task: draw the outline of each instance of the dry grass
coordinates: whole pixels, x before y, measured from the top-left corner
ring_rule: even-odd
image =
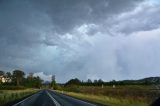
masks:
[[[5,104],[15,100],[17,100],[26,96],[34,93],[38,91],[34,89],[27,89],[25,90],[0,90],[0,106],[6,105]]]
[[[136,101],[127,99],[119,98],[115,98],[106,96],[98,95],[84,94],[80,93],[68,92],[63,92],[64,94],[75,97],[80,99],[89,101],[97,103],[108,106],[148,106],[148,102],[147,104],[146,102],[142,100],[143,101]],[[60,91],[56,91],[58,92],[62,93]]]
[[[95,86],[73,86],[62,89],[68,92],[64,92],[69,95],[92,101],[95,101],[99,103],[111,106],[145,106],[149,105],[152,101],[160,95],[160,93],[156,91],[152,90],[152,86],[136,85],[127,85],[125,86],[116,86],[116,88],[112,88],[112,86],[106,86],[103,88]]]

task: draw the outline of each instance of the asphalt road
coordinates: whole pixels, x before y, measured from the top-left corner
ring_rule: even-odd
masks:
[[[160,97],[156,99],[150,106],[160,106]]]
[[[84,101],[68,96],[64,95],[65,94],[58,93],[54,91],[48,90],[43,90],[39,92],[19,102],[13,105],[14,106],[96,106],[98,105],[94,104]]]

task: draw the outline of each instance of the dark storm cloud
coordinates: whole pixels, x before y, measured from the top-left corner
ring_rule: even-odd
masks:
[[[119,0],[118,2],[115,0],[100,0],[102,1],[96,0],[81,0],[77,1],[73,0],[68,0],[70,1],[64,0],[61,1],[57,0],[37,0],[39,1],[36,0],[32,1],[31,0],[31,4],[35,7],[34,8],[42,12],[46,13],[51,17],[52,21],[52,23],[55,27],[56,31],[60,32],[60,33],[72,30],[74,27],[80,25],[84,23],[97,23],[100,21],[102,21],[111,15],[117,14],[124,11],[128,11],[134,7],[137,3],[138,2],[142,1],[140,0],[135,0],[137,1],[129,0]],[[126,8],[123,8],[124,7]]]
[[[83,79],[91,77],[94,78],[98,78],[100,77],[106,80],[111,79],[116,77],[121,78],[120,74],[126,69],[130,70],[127,63],[131,58],[122,59],[123,54],[121,50],[116,50],[120,48],[124,49],[123,46],[128,41],[126,40],[135,39],[133,38],[114,37],[110,35],[121,35],[123,32],[125,35],[129,35],[138,31],[146,31],[155,29],[159,27],[159,7],[154,5],[150,5],[149,2],[142,0],[72,0],[5,0],[1,0],[0,3],[0,68],[6,70],[10,70],[16,68],[21,68],[28,72],[36,72],[43,71],[48,74],[56,74],[59,81],[63,81],[69,78],[76,77],[83,78]],[[113,75],[106,78],[104,74],[108,73]],[[68,73],[64,79],[60,79],[66,72]],[[130,25],[130,21],[134,21],[132,26]],[[150,11],[145,11],[146,8]],[[154,20],[152,16],[155,16]],[[101,70],[98,73],[97,70]],[[141,8],[140,10],[136,8]],[[129,49],[129,45],[127,49]],[[132,65],[132,61],[130,64]]]
[[[34,43],[41,42],[41,40],[45,40],[45,36],[49,36],[50,35],[44,35],[44,39],[40,39],[41,32],[39,31],[47,31],[47,29],[52,30],[58,33],[65,33],[71,30],[75,27],[81,25],[85,23],[97,23],[100,21],[102,21],[111,15],[117,14],[121,12],[130,10],[131,9],[135,6],[136,2],[136,1],[127,0],[125,1],[123,0],[118,2],[118,3],[114,0],[109,1],[107,0],[101,0],[103,1],[95,0],[87,0],[89,1],[83,0],[78,1],[72,0],[67,1],[65,0],[60,1],[58,0],[25,0],[19,0],[9,1],[2,0],[0,6],[0,19],[1,23],[0,26],[0,31],[1,39],[9,44],[14,44],[29,45]],[[54,36],[53,33],[51,36]],[[125,5],[125,8],[121,8],[124,7]]]

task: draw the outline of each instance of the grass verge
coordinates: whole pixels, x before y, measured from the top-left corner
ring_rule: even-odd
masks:
[[[122,98],[116,98],[105,96],[99,95],[85,94],[81,93],[67,92],[66,91],[62,93],[73,97],[74,97],[84,100],[90,101],[93,102],[104,105],[109,106],[148,106],[148,103],[147,102],[142,100],[143,101],[138,100],[140,101],[136,101]],[[63,92],[60,91],[56,91],[61,93]]]
[[[27,89],[23,90],[0,90],[0,106],[3,106],[8,103],[22,98],[32,94],[38,91],[39,90],[33,89]]]

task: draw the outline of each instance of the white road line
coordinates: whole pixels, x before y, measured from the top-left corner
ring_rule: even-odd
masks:
[[[61,106],[51,95],[48,91],[46,91],[49,97],[52,99],[56,106]]]
[[[13,105],[14,106],[16,106],[20,104],[26,100],[32,97],[38,93],[34,93],[36,94],[30,96],[19,102]]]
[[[84,101],[70,96],[62,93],[59,94],[63,94],[63,95],[73,99],[79,101],[90,105],[97,106],[97,105]],[[54,90],[50,90],[50,91],[55,92]],[[56,93],[58,93],[57,91]]]

